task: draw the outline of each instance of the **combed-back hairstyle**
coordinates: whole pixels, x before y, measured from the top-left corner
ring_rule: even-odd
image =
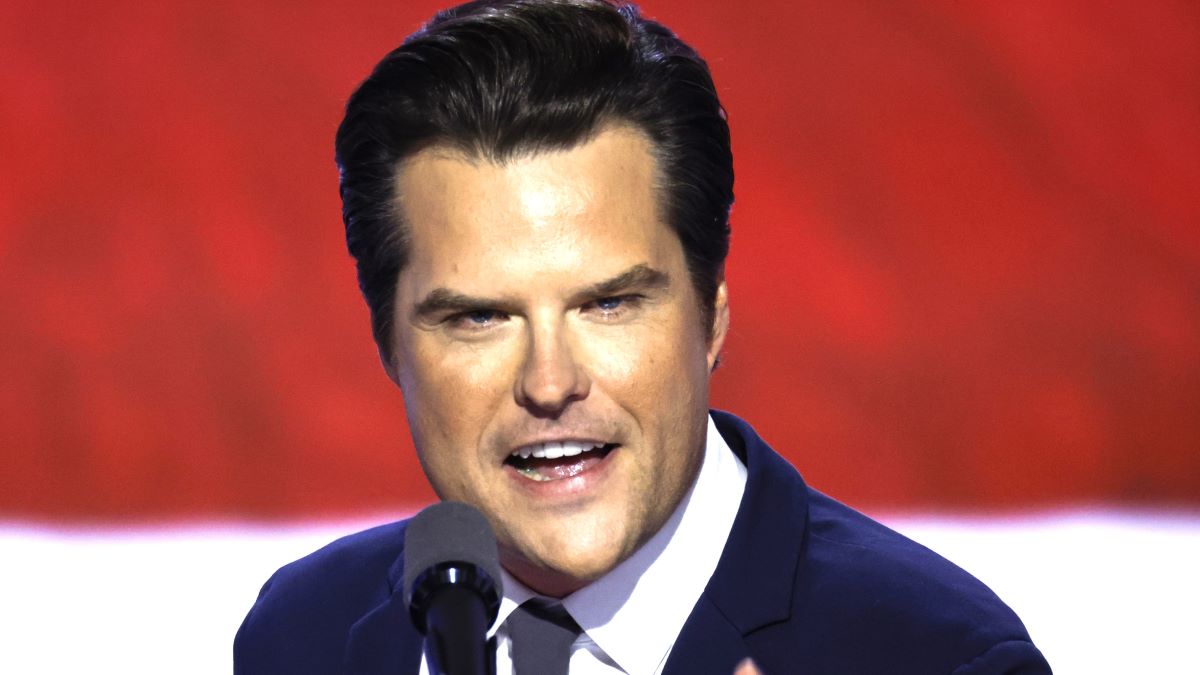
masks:
[[[728,126],[707,66],[697,53],[662,25],[641,16],[635,6],[596,0],[481,0],[445,10],[387,55],[351,97],[335,141],[348,249],[357,262],[358,282],[371,311],[373,334],[382,354],[390,359],[395,286],[409,254],[407,230],[395,198],[395,176],[401,161],[425,148],[443,145],[499,164],[518,155],[570,148],[589,139],[606,124],[629,124],[649,137],[656,163],[661,216],[680,238],[706,330],[712,326],[714,301],[728,247],[733,175]]]

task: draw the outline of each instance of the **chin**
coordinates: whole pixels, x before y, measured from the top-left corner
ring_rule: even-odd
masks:
[[[577,539],[568,543],[525,553],[513,548],[501,546],[501,562],[512,575],[537,592],[556,597],[562,597],[600,578],[627,558],[633,551],[625,551],[615,541],[609,541],[603,546],[588,546]]]
[[[552,561],[552,568],[562,574],[586,583],[590,583],[603,576],[622,562],[626,556],[620,555],[615,552],[593,552],[589,551],[573,556],[562,556],[557,560]]]

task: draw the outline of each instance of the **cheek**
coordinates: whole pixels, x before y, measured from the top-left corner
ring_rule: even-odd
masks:
[[[475,345],[444,345],[435,337],[429,336],[419,340],[415,348],[408,355],[412,359],[401,370],[402,388],[407,395],[410,391],[429,408],[454,408],[491,398],[502,391],[507,391],[511,382],[513,344],[510,339]]]
[[[583,340],[582,358],[593,378],[604,383],[629,383],[635,381],[643,369],[643,363],[647,357],[646,345],[628,335],[620,334],[587,335]]]
[[[424,351],[413,350],[413,360],[400,371],[401,388],[404,396],[410,428],[424,472],[440,498],[480,503],[482,499],[486,460],[492,456],[486,450],[482,440],[497,418],[497,410],[510,395],[511,387],[504,387],[503,360],[500,355],[476,354],[433,347]]]
[[[707,369],[706,352],[702,346],[697,348],[695,339],[677,326],[655,326],[642,330],[616,333],[589,341],[586,357],[593,380],[606,391],[617,397],[624,407],[645,411],[654,410],[656,419],[687,407],[685,401],[707,396]]]

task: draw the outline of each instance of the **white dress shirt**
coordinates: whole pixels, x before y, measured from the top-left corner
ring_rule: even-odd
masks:
[[[584,631],[574,644],[570,665],[570,675],[654,675],[661,673],[673,644],[716,567],[739,508],[746,481],[747,470],[721,437],[710,417],[703,460],[696,480],[662,528],[631,556],[601,578],[563,599],[562,604]],[[511,646],[504,623],[511,611],[536,594],[502,570],[504,592],[497,620],[490,633],[497,637],[497,675],[512,675]],[[422,658],[421,675],[428,675],[427,663]]]

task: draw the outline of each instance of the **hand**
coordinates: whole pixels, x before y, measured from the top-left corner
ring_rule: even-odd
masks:
[[[734,675],[762,675],[761,671],[756,666],[752,659],[751,660],[748,656],[739,663],[735,670]]]

